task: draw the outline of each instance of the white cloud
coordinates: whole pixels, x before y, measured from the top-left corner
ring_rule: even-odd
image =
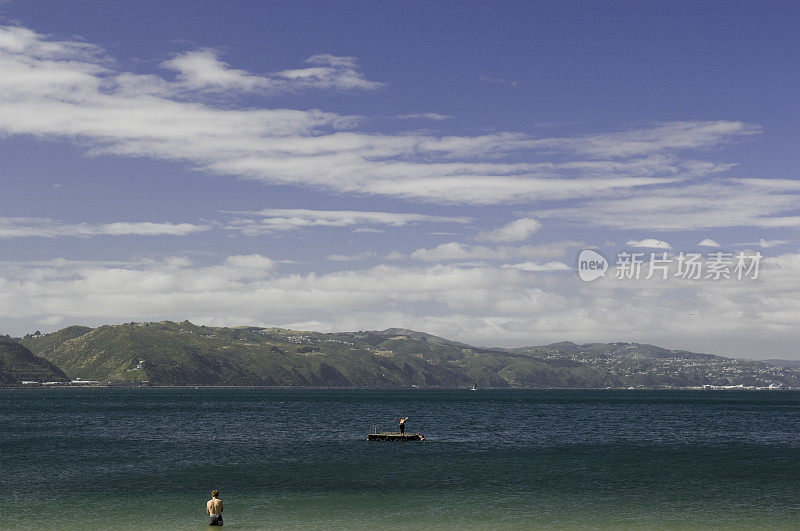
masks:
[[[81,42],[53,39],[16,26],[0,26],[0,134],[64,139],[79,143],[93,154],[136,156],[183,162],[196,169],[277,184],[304,186],[353,194],[380,195],[441,203],[495,204],[596,197],[635,188],[674,183],[728,169],[729,163],[698,161],[684,155],[684,151],[705,149],[756,132],[758,128],[737,122],[684,122],[651,126],[635,130],[571,138],[535,138],[524,134],[502,132],[473,136],[437,136],[418,133],[380,134],[357,130],[362,118],[312,110],[256,108],[232,109],[227,100],[211,105],[204,93],[214,90],[226,98],[256,90],[318,88],[371,90],[377,85],[364,79],[353,58],[318,54],[308,59],[313,66],[258,76],[226,65],[212,50],[201,50],[176,56],[164,65],[178,72],[175,80],[123,71],[98,48]],[[516,162],[534,157],[537,162]]]
[[[226,227],[232,230],[236,230],[250,236],[303,229],[314,227],[346,227],[360,225],[381,225],[395,227],[425,223],[448,223],[465,224],[471,222],[472,218],[439,216],[410,213],[403,213],[364,211],[330,211],[303,209],[264,209],[259,211],[232,211],[226,212],[239,216]],[[376,232],[381,230],[368,227],[361,227],[355,231],[366,232]]]
[[[778,246],[789,245],[793,244],[793,242],[788,240],[766,240],[762,237],[758,243],[759,247],[764,248],[769,248]]]
[[[739,178],[737,179],[730,179],[734,182],[736,182],[748,187],[779,192],[800,191],[800,180],[794,179],[788,179],[774,178],[770,179],[756,178]]]
[[[530,218],[521,218],[495,230],[486,232],[482,232],[477,235],[476,239],[485,241],[504,242],[516,242],[525,240],[538,231],[541,225],[536,219]]]
[[[163,62],[160,66],[177,72],[178,88],[196,90],[221,92],[230,90],[247,92],[262,91],[285,91],[303,89],[374,90],[383,86],[382,83],[367,81],[363,74],[359,72],[355,58],[326,55],[314,55],[306,61],[318,66],[310,68],[293,69],[261,76],[231,67],[219,59],[218,52],[211,48],[178,54],[168,61]]]
[[[651,187],[645,191],[620,191],[615,198],[601,198],[580,203],[575,206],[557,209],[535,211],[538,218],[562,219],[571,223],[586,223],[594,226],[623,229],[684,230],[695,230],[724,227],[749,226],[767,228],[800,227],[800,217],[797,213],[800,202],[800,195],[784,184],[774,187],[771,179],[719,179],[714,181],[675,187]]]
[[[761,131],[759,127],[735,121],[718,121],[702,122],[687,121],[663,123],[647,130],[637,130],[588,136],[581,139],[568,140],[577,151],[600,157],[625,157],[677,150],[694,149],[718,145],[738,136],[757,134]]]
[[[290,70],[280,72],[276,75],[295,82],[301,81],[315,87],[324,88],[335,88],[341,90],[373,90],[383,87],[383,83],[367,81],[362,73],[358,71],[358,60],[354,57],[346,57],[327,54],[319,54],[308,58],[306,62],[317,66],[309,68]]]
[[[404,259],[408,256],[398,251],[392,251],[386,255],[385,258],[387,260],[399,260]]]
[[[566,241],[545,244],[514,247],[508,246],[502,246],[494,248],[471,245],[455,242],[441,244],[431,249],[417,249],[410,254],[411,258],[422,261],[435,262],[477,260],[494,260],[535,259],[561,257],[565,255],[568,249],[581,247],[581,242]]]
[[[538,268],[563,269],[559,262],[509,265],[402,267],[386,265],[332,273],[284,274],[268,257],[229,257],[217,265],[197,266],[180,257],[123,264],[53,260],[37,263],[0,262],[0,319],[8,332],[8,323],[27,323],[34,330],[56,315],[64,318],[51,326],[67,323],[93,324],[158,319],[189,320],[209,324],[285,325],[291,323],[313,323],[316,329],[339,330],[377,329],[400,325],[475,344],[509,346],[540,344],[569,339],[575,341],[639,341],[706,352],[764,357],[796,357],[796,324],[800,318],[800,253],[765,258],[759,280],[719,281],[617,281],[610,275],[597,283],[587,284],[570,274],[530,274]]]
[[[192,233],[205,231],[211,228],[209,225],[196,225],[188,223],[180,223],[176,224],[170,223],[136,222],[113,222],[97,225],[98,234],[111,235],[146,235],[150,236],[163,235],[184,235]]]
[[[661,240],[655,239],[644,239],[639,241],[629,240],[625,245],[629,247],[646,248],[672,249],[672,246],[668,243]]]
[[[525,262],[514,264],[507,264],[502,266],[506,268],[511,268],[523,271],[552,271],[571,270],[572,268],[563,262],[555,261],[552,261],[542,264],[535,262]]]
[[[194,90],[232,90],[251,91],[269,87],[270,83],[268,78],[257,76],[242,70],[230,68],[227,64],[219,60],[216,51],[207,49],[179,54],[172,59],[161,63],[162,67],[178,72],[178,78],[181,83]]]
[[[757,242],[748,242],[736,243],[732,246],[741,247],[761,247],[759,248],[767,249],[780,246],[795,245],[796,242],[789,240],[767,240],[762,238]]]
[[[424,119],[436,121],[443,121],[452,117],[450,116],[437,113],[429,112],[427,113],[420,113],[399,115],[395,118],[402,119]]]
[[[165,235],[180,236],[210,230],[211,226],[186,223],[123,222],[101,223],[88,223],[66,224],[46,218],[22,218],[0,217],[0,239],[5,239],[25,237],[43,237],[47,238],[66,237],[85,237],[109,235],[114,236],[125,236],[129,235],[144,236],[161,236]]]
[[[709,247],[720,247],[720,246],[715,240],[709,239],[705,239],[698,243],[698,246]]]
[[[274,261],[264,256],[257,254],[253,254],[249,255],[237,255],[227,257],[224,261],[224,265],[238,268],[251,269],[255,269],[265,271],[273,269],[275,265]]]
[[[335,254],[327,256],[326,260],[337,262],[345,262],[358,261],[370,258],[376,257],[376,254],[372,251],[367,251],[353,255],[347,255]]]
[[[392,195],[405,199],[431,201],[447,204],[465,204],[488,205],[504,203],[518,203],[542,200],[561,200],[575,198],[583,198],[606,194],[632,187],[643,187],[676,182],[677,179],[641,177],[598,179],[570,179],[511,177],[485,175],[471,176],[459,177],[419,178],[410,178],[394,181],[376,181],[366,184],[363,191],[378,195]]]

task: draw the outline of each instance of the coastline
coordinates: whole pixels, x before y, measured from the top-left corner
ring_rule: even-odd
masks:
[[[375,387],[337,386],[272,386],[234,385],[158,385],[118,384],[114,383],[83,385],[66,383],[60,384],[40,384],[21,384],[0,386],[0,389],[88,389],[96,388],[109,389],[239,389],[334,390],[371,390],[375,391],[384,390],[389,391],[408,390],[471,391],[470,387],[418,387],[398,386]],[[734,386],[723,386],[706,385],[702,386],[672,387],[489,387],[477,389],[475,391],[522,391],[526,390],[535,391],[800,391],[800,387],[771,387],[738,385]]]

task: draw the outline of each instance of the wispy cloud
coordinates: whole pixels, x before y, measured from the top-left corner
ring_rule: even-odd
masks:
[[[514,264],[506,264],[502,266],[505,268],[511,268],[523,271],[533,271],[537,272],[558,271],[571,270],[572,268],[563,262],[555,261],[552,261],[542,264],[535,262],[525,262]]]
[[[437,121],[443,121],[452,117],[450,116],[437,113],[429,112],[427,113],[423,113],[409,114],[399,115],[395,118],[402,119],[423,119]]]
[[[236,255],[225,258],[222,266],[238,270],[254,270],[256,278],[262,276],[264,272],[272,270],[275,266],[275,262],[271,259],[265,256],[258,254],[251,254],[249,255]]]
[[[492,231],[482,232],[476,236],[476,240],[500,242],[513,242],[522,241],[527,239],[541,228],[541,223],[532,218],[521,218]]]
[[[625,245],[629,247],[646,248],[668,249],[672,249],[672,246],[668,243],[664,241],[656,239],[644,239],[639,241],[633,240],[629,240]]]
[[[515,246],[502,246],[493,248],[485,246],[470,245],[457,242],[453,242],[442,244],[430,249],[421,248],[414,251],[409,256],[414,259],[429,262],[439,262],[475,260],[504,261],[518,259],[543,259],[561,257],[565,255],[567,250],[580,247],[583,243],[579,242],[566,241],[545,244],[514,247]]]
[[[226,91],[237,91],[250,92],[261,91],[272,92],[293,91],[305,89],[334,89],[343,91],[358,90],[373,90],[383,87],[382,83],[368,81],[359,70],[356,58],[350,57],[341,57],[325,54],[312,56],[305,61],[315,66],[282,71],[265,75],[258,75],[234,68],[219,59],[219,53],[211,48],[178,54],[173,58],[162,63],[162,67],[177,72],[177,85],[173,89],[183,88],[193,90],[221,92]]]
[[[358,261],[371,258],[375,258],[376,254],[372,251],[367,251],[353,255],[347,255],[335,254],[327,256],[326,260],[337,262],[347,262]]]
[[[663,123],[645,130],[640,129],[628,131],[593,135],[575,139],[562,139],[554,144],[563,146],[567,144],[579,152],[598,157],[623,157],[638,156],[676,150],[692,150],[701,147],[712,147],[731,140],[736,137],[756,134],[760,133],[760,127],[735,121],[713,121],[707,122],[686,121]]]
[[[116,236],[183,236],[193,233],[211,230],[211,225],[199,225],[188,223],[123,222],[101,223],[87,223],[65,224],[61,222],[45,218],[0,217],[0,239],[4,239],[28,237],[42,237],[46,238],[67,237]]]
[[[767,240],[762,238],[757,242],[746,242],[733,244],[734,246],[747,247],[758,247],[766,249],[779,246],[792,245],[796,244],[796,242],[789,240]]]
[[[338,227],[367,226],[356,229],[362,232],[380,230],[368,226],[372,225],[396,227],[424,223],[448,223],[465,224],[471,222],[473,218],[463,217],[453,217],[405,213],[358,211],[330,211],[303,209],[265,209],[257,211],[227,211],[238,216],[227,225],[227,229],[239,231],[249,236],[319,227]]]
[[[575,206],[558,209],[535,211],[537,217],[618,229],[687,230],[745,226],[768,228],[800,227],[800,192],[782,183],[777,188],[771,179],[718,179],[713,181],[676,187],[652,187],[645,192],[629,191],[621,192],[614,198],[603,198],[579,203]]]
[[[758,131],[756,127],[734,121],[662,123],[627,131],[578,137],[536,138],[525,134],[502,132],[473,136],[439,136],[417,133],[381,134],[358,130],[361,118],[316,110],[260,108],[232,109],[226,105],[228,96],[273,88],[292,90],[311,88],[339,90],[372,90],[377,86],[363,77],[354,58],[319,55],[310,58],[311,67],[259,75],[228,66],[210,49],[179,54],[163,65],[176,72],[174,79],[122,70],[97,47],[83,42],[53,39],[18,26],[0,26],[0,133],[66,139],[83,145],[93,154],[109,154],[181,161],[196,169],[277,184],[305,186],[352,194],[381,195],[438,203],[495,204],[596,197],[642,187],[667,184],[726,170],[731,164],[695,160],[684,152],[706,149]],[[205,93],[210,91],[220,95],[212,105]]]
[[[519,86],[519,82],[485,74],[478,76],[481,81],[493,84],[511,87],[515,87]]]

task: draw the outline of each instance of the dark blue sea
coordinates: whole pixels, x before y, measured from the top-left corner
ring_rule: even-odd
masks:
[[[13,529],[206,529],[205,503],[212,488],[220,489],[226,527],[242,529],[344,529],[369,528],[446,529],[671,529],[704,528],[756,529],[800,528],[800,391],[545,391],[197,389],[0,389],[0,528]],[[395,431],[394,416],[409,416],[407,431],[424,433],[426,442],[366,442],[373,428]]]

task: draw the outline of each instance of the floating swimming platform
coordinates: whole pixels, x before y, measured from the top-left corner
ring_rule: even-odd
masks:
[[[417,433],[381,432],[379,433],[374,433],[368,434],[367,441],[424,441],[424,435]]]

